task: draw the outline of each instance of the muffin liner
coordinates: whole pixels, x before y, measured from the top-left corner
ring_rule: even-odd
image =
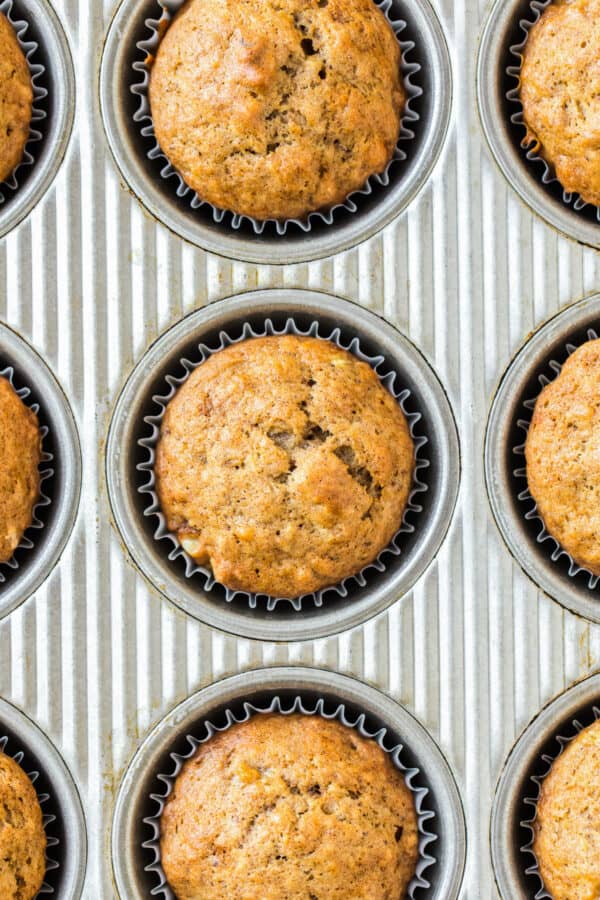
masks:
[[[59,838],[51,834],[51,826],[57,821],[57,817],[54,813],[49,811],[53,806],[53,800],[49,793],[38,790],[37,783],[40,778],[40,771],[36,770],[31,771],[23,766],[23,761],[27,759],[27,752],[23,750],[14,751],[13,742],[7,735],[0,736],[0,752],[11,757],[25,772],[34,786],[43,814],[43,827],[46,833],[46,871],[44,881],[36,897],[57,893],[51,883],[54,879],[50,874],[60,868],[60,864],[58,860],[52,857],[60,843]]]
[[[160,847],[160,819],[175,782],[185,763],[196,755],[199,747],[208,741],[217,733],[226,731],[233,725],[246,722],[255,715],[276,713],[283,715],[300,714],[309,716],[317,715],[327,720],[335,720],[347,727],[355,729],[364,738],[374,740],[385,753],[389,754],[396,768],[403,773],[405,782],[413,796],[418,819],[419,841],[419,858],[415,874],[407,889],[407,896],[413,900],[417,891],[430,889],[431,885],[425,874],[427,869],[436,863],[436,857],[429,853],[429,846],[438,839],[437,834],[429,829],[436,812],[427,808],[428,788],[419,785],[421,773],[419,768],[405,765],[402,760],[404,747],[401,743],[390,747],[386,745],[387,730],[384,726],[373,733],[366,728],[366,713],[350,714],[343,703],[329,703],[322,697],[316,700],[297,695],[292,699],[284,700],[277,694],[264,705],[243,702],[243,713],[238,715],[229,708],[224,711],[225,725],[217,725],[209,720],[203,720],[202,727],[205,733],[203,737],[187,734],[186,739],[190,748],[187,753],[169,753],[174,764],[172,772],[157,774],[156,780],[162,782],[165,788],[164,793],[152,793],[149,798],[158,806],[154,815],[143,818],[143,823],[152,829],[152,837],[142,843],[141,847],[152,855],[152,859],[143,869],[154,874],[158,883],[151,891],[152,896],[161,896],[166,900],[177,900],[169,886],[161,864]]]
[[[42,140],[43,134],[36,126],[47,118],[47,114],[40,104],[47,96],[48,92],[42,83],[46,70],[44,65],[35,59],[38,48],[37,42],[26,40],[26,33],[30,24],[24,20],[15,18],[14,4],[12,0],[0,0],[0,12],[6,17],[13,28],[22,51],[27,61],[31,75],[33,94],[31,123],[29,136],[24,151],[22,160],[4,182],[0,183],[0,206],[4,203],[8,197],[7,190],[14,192],[19,188],[19,174],[21,170],[34,164],[35,160],[35,145]]]
[[[200,574],[205,578],[204,590],[211,591],[217,584],[224,589],[226,602],[231,602],[236,598],[245,598],[251,609],[255,609],[261,598],[266,600],[266,610],[271,613],[280,602],[289,602],[296,612],[301,612],[304,602],[312,601],[315,607],[322,607],[325,593],[331,590],[343,598],[348,597],[348,585],[355,583],[362,587],[367,586],[369,569],[373,568],[382,573],[388,568],[385,559],[388,555],[400,557],[399,539],[402,534],[415,532],[415,527],[409,520],[423,510],[417,496],[429,488],[420,476],[431,463],[421,454],[429,439],[425,436],[417,434],[415,428],[422,417],[420,412],[411,412],[405,407],[412,393],[407,389],[397,390],[395,386],[397,374],[387,368],[384,356],[371,357],[362,351],[357,336],[345,343],[338,327],[325,336],[319,335],[319,323],[315,321],[303,331],[290,316],[283,328],[277,329],[270,318],[265,319],[264,328],[257,331],[248,322],[244,323],[240,337],[233,338],[223,330],[219,335],[219,347],[210,348],[201,342],[198,346],[199,358],[193,362],[183,357],[179,362],[184,372],[183,376],[167,375],[165,380],[169,388],[165,394],[153,395],[153,400],[160,410],[154,415],[144,417],[144,422],[152,428],[150,434],[140,439],[137,444],[147,452],[147,460],[137,465],[137,471],[148,473],[148,480],[138,487],[138,492],[147,498],[148,503],[143,516],[156,516],[158,523],[153,535],[156,541],[168,540],[174,546],[168,555],[169,560],[183,559],[185,563],[185,578]],[[177,536],[169,530],[156,492],[155,461],[162,420],[168,404],[192,372],[211,355],[247,339],[284,334],[312,337],[333,342],[340,348],[348,351],[372,367],[382,384],[398,402],[407,421],[415,449],[413,483],[399,529],[388,546],[380,552],[375,560],[353,575],[347,577],[341,582],[295,598],[276,597],[230,589],[215,579],[210,569],[199,565],[183,548]]]
[[[513,124],[524,129],[525,134],[519,144],[524,151],[526,159],[537,167],[543,185],[561,184],[550,164],[540,155],[541,145],[538,141],[528,141],[523,109],[520,98],[521,72],[525,48],[531,29],[539,20],[543,12],[555,0],[533,0],[529,5],[531,18],[521,18],[518,23],[523,36],[521,41],[510,46],[509,50],[511,55],[517,60],[517,64],[507,66],[506,71],[509,78],[516,80],[517,85],[504,94],[509,102],[519,108],[511,115],[510,120]],[[600,223],[600,207],[588,203],[575,193],[562,190],[562,198],[564,203],[579,212],[588,206],[593,207],[596,211],[596,218]]]
[[[542,518],[538,511],[537,506],[529,490],[527,482],[526,464],[513,469],[514,478],[524,481],[525,487],[517,495],[518,501],[525,507],[524,518],[528,521],[535,521],[540,527],[535,541],[548,553],[553,562],[557,562],[561,557],[565,557],[568,562],[568,577],[574,577],[582,573],[587,576],[588,589],[593,590],[597,587],[600,577],[575,562],[571,556],[562,546],[546,529]],[[524,417],[517,420],[517,427],[526,434],[523,442],[513,447],[512,451],[514,455],[524,460],[526,439],[533,413],[539,394],[523,402],[522,406],[525,411]],[[562,364],[553,358],[547,363],[546,370],[550,370],[551,376],[546,371],[538,374],[538,380],[542,389],[556,378],[561,372]],[[599,336],[594,329],[588,327],[586,341],[576,344],[568,342],[564,345],[568,357],[580,346],[590,340],[595,340]]]
[[[41,468],[42,464],[50,464],[54,459],[53,454],[44,449],[44,442],[48,436],[49,430],[47,426],[40,426],[41,441],[42,449],[39,472],[40,485],[39,490],[39,497],[32,510],[32,521],[18,545],[17,550],[30,550],[34,548],[34,541],[30,535],[31,530],[39,531],[44,528],[44,521],[38,514],[41,509],[51,504],[51,499],[44,491],[44,483],[54,476],[54,469],[50,467]],[[25,402],[32,392],[28,387],[17,388],[14,383],[14,370],[12,366],[0,370],[0,376],[9,382],[21,400]],[[2,584],[6,582],[7,576],[3,570],[7,568],[14,570],[19,569],[19,562],[14,554],[11,559],[6,562],[0,562],[0,590]],[[39,404],[33,403],[28,406],[37,416],[39,412]]]
[[[540,756],[545,768],[541,774],[531,776],[530,780],[535,786],[534,795],[525,797],[523,802],[532,809],[532,815],[519,823],[521,827],[530,833],[530,838],[520,849],[521,853],[532,858],[533,862],[525,868],[525,874],[531,876],[537,876],[541,888],[536,892],[534,900],[553,900],[552,896],[545,888],[538,861],[533,848],[535,837],[535,824],[537,817],[537,806],[541,795],[542,785],[557,758],[563,753],[566,746],[578,736],[580,732],[600,718],[600,701],[591,707],[590,721],[585,726],[577,719],[571,720],[568,724],[568,733],[554,736],[557,747],[556,752],[552,754],[546,753]]]
[[[142,56],[131,65],[135,73],[140,76],[140,80],[132,83],[129,90],[139,98],[138,110],[133,115],[134,122],[141,126],[142,137],[152,140],[152,145],[147,154],[150,160],[159,160],[164,163],[159,175],[164,179],[175,178],[177,196],[181,198],[189,196],[192,209],[206,207],[211,209],[214,222],[239,230],[245,222],[250,224],[255,234],[261,235],[267,226],[272,226],[278,235],[285,235],[289,228],[296,227],[308,233],[316,222],[333,225],[338,211],[358,212],[361,196],[371,196],[375,186],[389,187],[392,166],[407,159],[407,155],[402,146],[415,137],[412,127],[420,118],[419,113],[410,106],[423,92],[422,88],[412,82],[412,77],[422,69],[420,63],[408,61],[407,55],[416,47],[413,41],[401,41],[400,34],[408,26],[406,21],[392,18],[392,0],[373,0],[385,16],[398,40],[401,51],[401,69],[406,96],[405,107],[401,117],[399,137],[390,161],[382,173],[369,176],[362,187],[348,195],[343,203],[337,204],[327,210],[312,211],[305,219],[293,218],[284,220],[272,219],[260,220],[217,207],[204,200],[188,186],[160,148],[155,136],[148,94],[151,67],[160,42],[175,15],[187,0],[156,0],[158,18],[146,18],[145,23],[150,35],[136,44]]]

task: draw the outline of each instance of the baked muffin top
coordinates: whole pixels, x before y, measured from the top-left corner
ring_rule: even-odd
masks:
[[[7,380],[0,376],[0,562],[6,562],[11,558],[26,530],[32,522],[33,508],[39,496],[39,475],[38,466],[41,459],[41,437],[37,418],[34,412],[23,403]]]
[[[525,446],[528,485],[547,530],[580,566],[600,576],[600,339],[586,342],[569,357],[557,378],[545,387],[537,399]]]
[[[5,900],[32,900],[37,894],[43,882],[46,869],[45,855],[46,843],[42,812],[36,792],[28,776],[12,758],[0,751],[0,896]]]
[[[545,887],[554,900],[596,900],[600,895],[600,720],[575,737],[555,761],[550,772],[543,781],[537,809],[534,848]]]
[[[295,597],[335,583],[360,570],[386,547],[400,526],[412,483],[414,448],[407,423],[399,404],[380,382],[371,367],[329,341],[288,335],[245,340],[214,354],[196,368],[171,401],[163,418],[156,458],[157,491],[170,531],[177,533],[186,551],[200,563],[211,567],[216,579],[232,589],[283,597]]]
[[[528,140],[539,143],[539,152],[552,167],[565,191],[577,193],[587,202],[600,206],[600,0],[569,0],[550,4],[530,31],[525,47],[521,76],[520,96],[523,107]]]
[[[296,218],[343,201],[349,193],[361,187],[370,175],[384,171],[399,137],[401,112],[405,98],[401,77],[399,44],[386,18],[372,0],[190,0],[181,9],[161,41],[151,73],[149,95],[156,138],[166,156],[199,196],[216,206],[259,219]]]
[[[12,26],[4,15],[0,12],[0,182],[4,181],[13,171],[21,160],[29,135],[32,110],[33,93],[29,68]]]
[[[318,716],[259,715],[210,738],[180,772],[161,819],[161,863],[178,900],[256,900],[307,900],[312,897],[321,900],[401,900],[415,872],[418,855],[418,826],[412,794],[388,755],[374,741],[361,738],[357,731]]]

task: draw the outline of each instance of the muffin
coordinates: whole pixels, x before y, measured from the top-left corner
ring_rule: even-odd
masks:
[[[584,201],[600,206],[600,0],[570,0],[550,4],[530,31],[525,46],[520,82],[520,94],[527,131],[527,141],[538,145],[538,152],[554,170],[557,178],[566,192],[579,194]]]
[[[584,343],[566,361],[558,377],[544,388],[537,399],[525,446],[527,480],[530,491],[546,529],[570,555],[577,564],[600,576],[600,338]]]
[[[369,175],[384,172],[399,137],[401,112],[405,101],[401,72],[401,50],[391,26],[373,0],[188,0],[174,19],[159,46],[150,76],[149,97],[155,133],[159,146],[188,185],[204,200],[221,208],[258,219],[304,218],[312,211],[329,208],[363,186]]]
[[[329,341],[288,335],[245,340],[216,353],[195,369],[168,405],[160,429],[155,466],[157,494],[170,531],[177,535],[187,553],[200,564],[210,566],[217,580],[231,589],[282,597],[296,597],[339,582],[374,560],[399,529],[412,484],[414,449],[406,418],[394,397],[384,388],[371,367]]]
[[[538,804],[533,848],[546,889],[554,900],[596,900],[600,894],[600,720],[584,730],[566,746],[564,751],[555,761],[550,772],[543,781]]]
[[[12,758],[0,751],[0,897],[4,900],[32,900],[37,894],[43,883],[46,867],[45,859],[46,839],[41,808],[36,792],[28,776]]]
[[[40,481],[38,468],[41,458],[41,436],[37,418],[34,412],[23,403],[7,380],[0,376],[0,562],[7,562],[12,556],[33,518],[33,509],[38,498]]]
[[[32,112],[33,92],[29,68],[12,26],[4,15],[0,12],[0,182],[4,181],[13,171],[21,161],[29,135]]]
[[[260,715],[214,736],[182,768],[160,819],[161,864],[178,900],[256,900],[346,900],[351,897],[372,900],[402,900],[415,873],[418,856],[418,824],[412,794],[388,755],[373,741],[361,738],[354,730],[318,716]]]

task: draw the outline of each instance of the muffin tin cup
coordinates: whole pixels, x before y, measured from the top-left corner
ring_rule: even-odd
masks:
[[[524,135],[522,112],[518,98],[519,48],[523,47],[529,29],[549,0],[497,0],[482,31],[477,67],[477,93],[480,118],[483,130],[494,159],[510,184],[529,207],[549,224],[565,235],[594,248],[600,248],[600,226],[594,206],[577,202],[577,198],[565,194],[545,162],[522,146]]]
[[[269,711],[302,712],[337,719],[378,742],[402,771],[415,797],[421,835],[419,867],[408,896],[433,900],[455,900],[459,894],[464,869],[466,841],[464,815],[459,793],[447,763],[429,734],[407,711],[379,691],[352,678],[323,670],[299,667],[281,667],[256,670],[239,674],[203,689],[172,710],[145,739],[128,768],[118,793],[113,819],[112,841],[113,869],[119,895],[128,900],[153,894],[172,900],[173,895],[164,882],[158,843],[159,819],[164,802],[185,759],[193,755],[201,742],[238,721],[246,721],[251,715]]]
[[[7,376],[20,395],[27,394],[26,404],[39,409],[38,415],[43,438],[40,472],[40,498],[34,508],[34,520],[10,562],[0,565],[0,618],[11,612],[32,594],[49,575],[60,556],[69,537],[76,517],[79,499],[81,478],[81,456],[76,426],[67,400],[56,380],[40,356],[17,333],[0,322],[0,375]]]
[[[409,590],[435,556],[449,526],[456,499],[460,474],[459,442],[451,408],[440,383],[417,349],[390,325],[372,313],[343,299],[311,291],[289,290],[270,290],[247,293],[212,304],[187,316],[152,345],[131,374],[117,402],[107,438],[106,471],[109,496],[115,522],[132,559],[157,590],[188,613],[214,627],[246,637],[278,641],[304,640],[321,637],[355,626],[383,610]],[[140,446],[140,440],[149,437],[149,424],[157,431],[156,411],[166,384],[176,387],[172,372],[186,376],[180,360],[199,358],[199,345],[217,347],[222,339],[241,339],[245,327],[261,333],[268,318],[276,330],[282,330],[290,319],[305,333],[317,321],[323,337],[338,328],[342,345],[349,346],[355,338],[366,357],[384,356],[386,371],[397,373],[398,383],[409,392],[411,412],[421,412],[417,434],[427,436],[427,490],[417,494],[422,511],[415,510],[414,531],[402,532],[401,554],[389,557],[385,567],[371,566],[364,584],[348,578],[346,599],[332,592],[321,606],[297,610],[289,603],[277,603],[271,610],[263,603],[250,607],[247,598],[231,597],[228,603],[224,589],[202,590],[197,578],[187,578],[183,557],[170,560],[164,541],[156,541],[156,512],[139,488],[148,485],[148,446]]]
[[[86,867],[87,839],[82,806],[76,786],[61,756],[45,734],[22,712],[6,700],[0,698],[0,750],[15,759],[31,779],[39,799],[47,841],[46,856],[46,872],[44,882],[37,896],[54,896],[63,900],[77,900],[81,897]]]
[[[534,834],[533,828],[542,781],[565,746],[579,731],[600,716],[600,674],[595,674],[579,682],[545,706],[522,733],[510,753],[498,782],[493,805],[490,836],[492,857],[497,886],[503,900],[529,900],[532,896],[538,900],[552,897],[545,889],[532,847]]]
[[[443,31],[429,0],[381,0],[389,20],[409,23],[402,31],[406,76],[419,65],[418,76],[413,79],[423,94],[419,97],[409,84],[413,98],[404,121],[407,139],[414,125],[415,138],[399,141],[407,159],[395,162],[389,170],[389,185],[371,180],[369,191],[352,194],[352,207],[336,209],[331,222],[320,214],[313,214],[309,227],[277,228],[272,222],[267,228],[246,218],[236,218],[233,228],[231,213],[213,215],[214,207],[207,203],[191,205],[185,185],[176,187],[177,175],[170,169],[161,177],[165,162],[148,132],[144,136],[135,116],[150,116],[145,103],[139,110],[140,96],[145,97],[148,75],[136,45],[148,39],[148,25],[156,32],[159,20],[147,19],[158,8],[156,0],[122,0],[108,31],[101,65],[100,88],[101,107],[109,145],[124,178],[147,209],[175,233],[205,249],[231,258],[260,263],[286,264],[320,258],[345,250],[370,237],[390,222],[405,209],[427,181],[444,143],[451,111],[451,65]],[[162,0],[169,14],[181,5],[181,0]]]
[[[486,483],[491,509],[501,534],[511,554],[538,587],[571,611],[594,622],[600,622],[600,591],[597,578],[574,562],[568,553],[547,533],[527,488],[524,451],[524,444],[535,401],[543,386],[558,374],[561,364],[576,347],[583,343],[600,328],[600,294],[595,294],[568,307],[541,326],[517,353],[503,376],[493,401],[487,425],[484,450]]]
[[[0,8],[14,27],[31,71],[34,94],[31,129],[23,160],[8,179],[0,185],[0,239],[25,218],[42,198],[56,176],[65,154],[73,124],[75,96],[73,64],[67,40],[54,9],[48,0],[0,0]]]

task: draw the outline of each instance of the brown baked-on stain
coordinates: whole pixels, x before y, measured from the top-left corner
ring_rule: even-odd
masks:
[[[169,883],[178,900],[282,900],[349,900],[402,900],[415,873],[418,856],[418,824],[412,793],[389,757],[373,740],[364,739],[353,729],[318,716],[259,715],[210,738],[183,767],[161,818],[161,862]]]
[[[600,896],[600,721],[596,721],[567,744],[562,754],[557,757],[542,784],[535,825],[534,849],[545,888],[554,900],[597,900]]]
[[[405,102],[399,44],[386,18],[372,0],[201,0],[190,0],[181,9],[161,41],[151,72],[149,95],[156,138],[165,155],[200,197],[216,206],[259,219],[304,218],[309,212],[331,207],[364,185],[369,176],[385,170],[399,137],[401,112]]]
[[[555,169],[555,174],[565,191],[579,194],[584,201],[600,207],[600,0],[571,0],[550,4],[530,31],[525,47],[520,80],[520,95],[527,131],[526,144],[535,142],[537,151]]]
[[[29,135],[32,112],[33,92],[29,68],[14,31],[8,19],[0,12],[0,182],[4,181],[14,170],[21,161]]]
[[[0,562],[9,561],[33,519],[33,509],[39,496],[40,477],[38,467],[41,460],[41,437],[37,415],[22,402],[9,382],[0,376]]]
[[[46,843],[42,812],[36,792],[28,776],[12,758],[0,751],[0,897],[4,900],[33,900],[42,885],[46,869],[45,855]]]
[[[566,361],[558,377],[544,388],[537,399],[525,446],[527,478],[529,489],[547,530],[578,564],[600,576],[600,338],[583,343]]]
[[[299,596],[336,583],[362,569],[386,547],[399,528],[412,484],[415,451],[407,422],[398,402],[381,384],[372,367],[328,341],[287,335],[246,340],[212,355],[193,372],[168,405],[161,427],[155,467],[159,500],[170,530],[177,533],[187,552],[203,565],[210,565],[217,581],[233,589],[282,597]]]

